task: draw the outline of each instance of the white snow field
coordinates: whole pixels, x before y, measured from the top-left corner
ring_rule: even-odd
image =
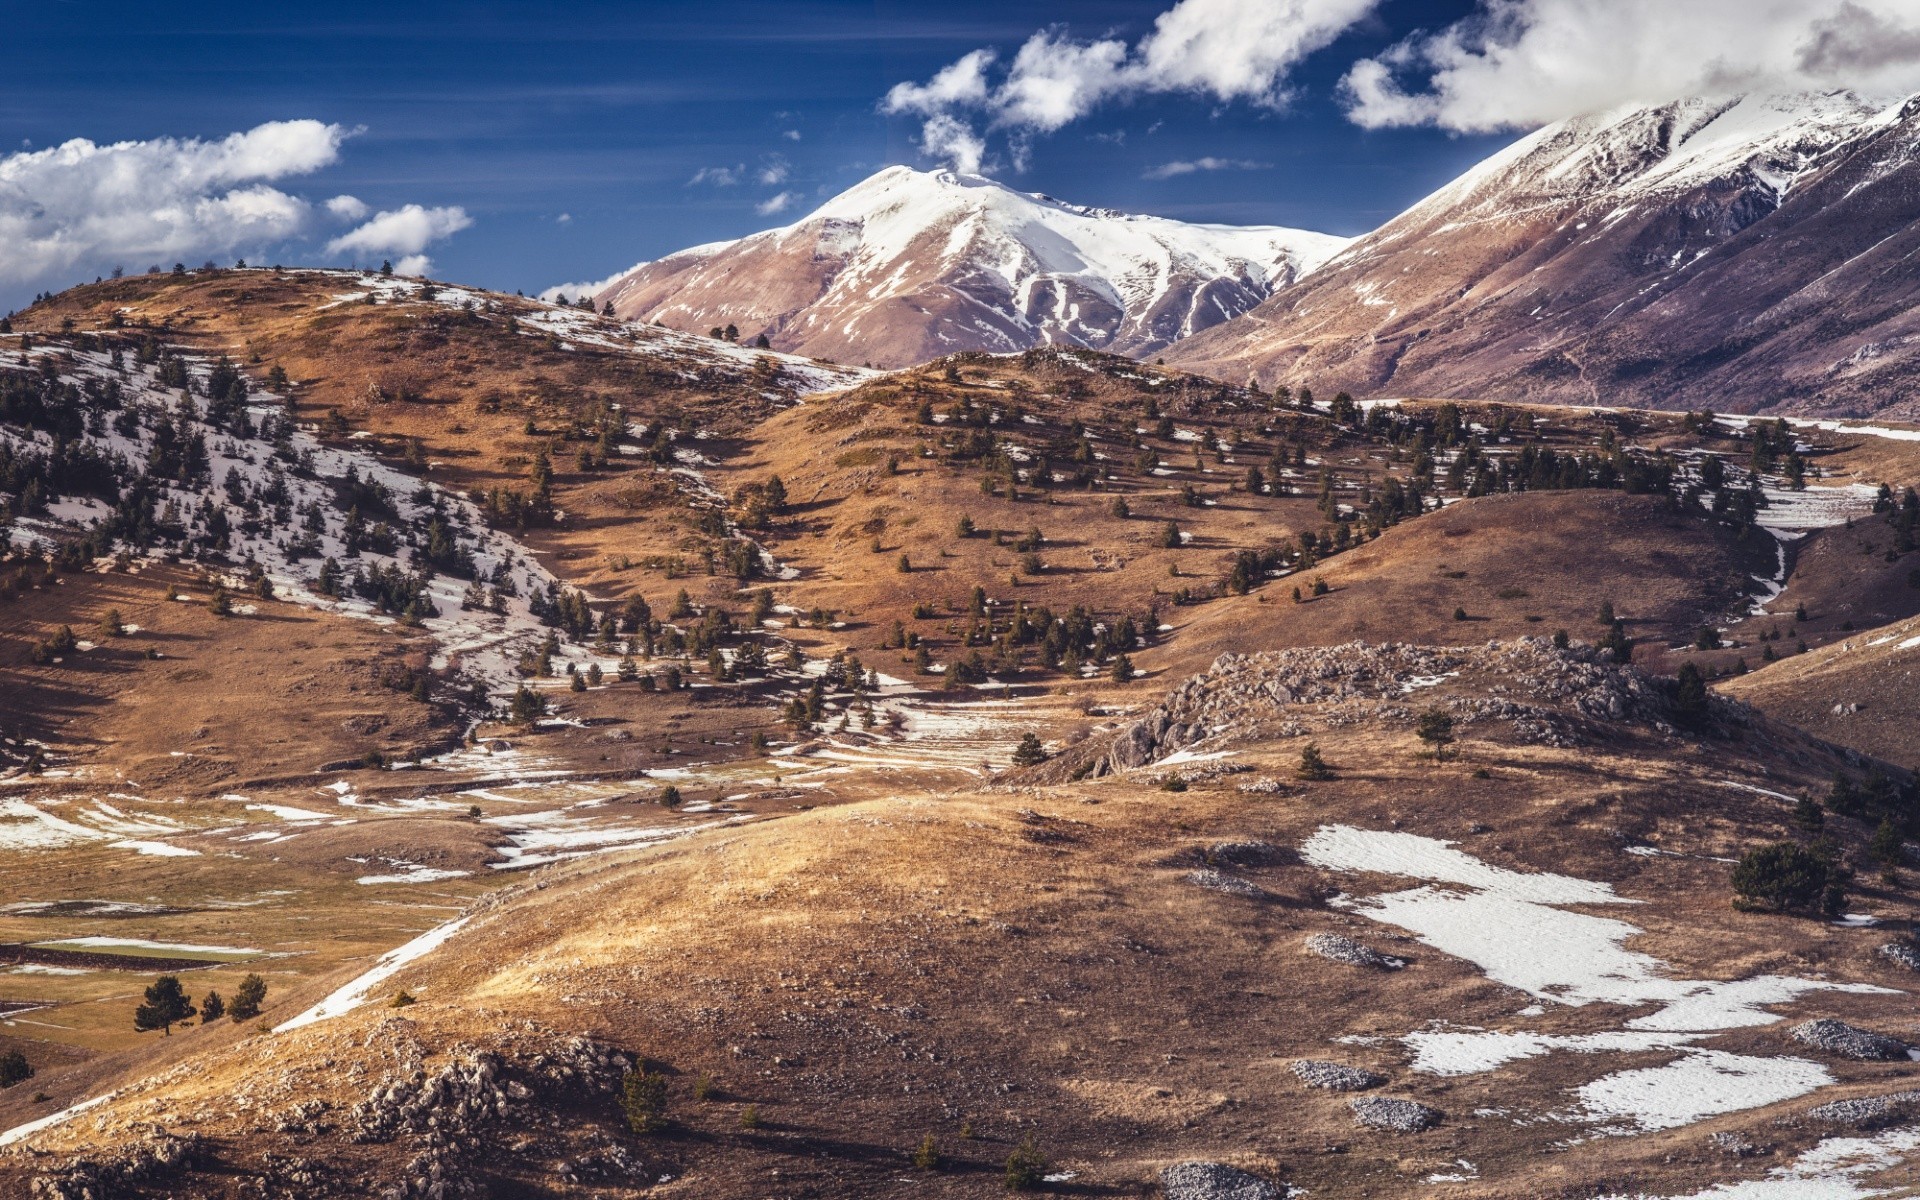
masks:
[[[1765,1106],[1834,1082],[1825,1066],[1799,1058],[1736,1055],[1695,1045],[1721,1031],[1771,1024],[1783,1018],[1770,1009],[1813,991],[1898,994],[1884,987],[1771,975],[1728,981],[1675,978],[1660,959],[1625,948],[1642,930],[1627,922],[1573,910],[1568,906],[1639,904],[1606,884],[1557,874],[1521,872],[1489,865],[1444,841],[1407,833],[1328,824],[1300,847],[1306,862],[1334,871],[1393,875],[1427,881],[1426,887],[1334,901],[1350,911],[1408,931],[1427,946],[1474,964],[1489,977],[1552,1005],[1657,1007],[1624,1021],[1618,1030],[1568,1036],[1518,1031],[1436,1028],[1404,1035],[1413,1070],[1440,1075],[1471,1075],[1556,1051],[1593,1055],[1673,1049],[1679,1056],[1664,1066],[1606,1074],[1577,1089],[1574,1117],[1642,1130],[1672,1128],[1721,1113]]]

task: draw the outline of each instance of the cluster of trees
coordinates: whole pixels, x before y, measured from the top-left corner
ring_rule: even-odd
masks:
[[[259,975],[250,973],[243,978],[230,1002],[223,999],[217,991],[210,990],[196,1007],[176,975],[162,975],[146,989],[141,1003],[136,1007],[133,1020],[136,1031],[160,1030],[170,1037],[171,1026],[198,1017],[202,1024],[210,1023],[225,1015],[237,1024],[259,1017],[267,992],[265,981]]]
[[[1905,858],[1905,837],[1920,830],[1920,781],[1899,781],[1876,766],[1859,779],[1837,772],[1822,803],[1804,796],[1794,811],[1794,822],[1809,840],[1772,842],[1748,850],[1731,873],[1736,905],[1749,910],[1780,912],[1806,911],[1835,916],[1843,911],[1854,870],[1826,828],[1828,814],[1875,825],[1866,853],[1881,866],[1885,877],[1894,881]]]

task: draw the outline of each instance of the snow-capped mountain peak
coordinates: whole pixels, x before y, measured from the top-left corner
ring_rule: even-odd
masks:
[[[1239,314],[1328,260],[1347,240],[1285,228],[1203,225],[1074,205],[1047,196],[1023,193],[984,176],[895,166],[877,172],[790,225],[642,264],[594,293],[623,316],[692,329],[733,323],[748,338],[764,332],[778,349],[900,365],[963,349],[1011,350],[1062,342],[1143,354]]]
[[[1234,322],[1203,331],[1168,351],[1169,361],[1217,375],[1365,390],[1606,404],[1693,405],[1753,411],[1777,404],[1804,411],[1909,409],[1919,327],[1907,263],[1920,245],[1920,98],[1893,100],[1832,92],[1690,98],[1623,107],[1562,121],[1520,139],[1422,200],[1313,274]]]

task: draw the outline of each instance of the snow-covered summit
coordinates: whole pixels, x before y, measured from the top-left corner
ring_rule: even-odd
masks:
[[[1520,215],[1537,205],[1564,202],[1632,204],[1704,188],[1751,186],[1760,198],[1777,204],[1806,172],[1831,151],[1896,119],[1901,106],[1847,91],[1775,95],[1761,94],[1717,98],[1691,97],[1658,104],[1629,104],[1557,122],[1515,142],[1416,204],[1382,231],[1444,214],[1453,221]]]
[[[984,176],[892,166],[874,174],[792,224],[727,243],[698,247],[639,266],[595,294],[613,301],[618,314],[693,329],[732,322],[748,337],[765,331],[777,347],[820,355],[902,364],[961,349],[1013,350],[1041,344],[1073,344],[1143,353],[1237,315],[1323,263],[1345,246],[1347,239],[1285,228],[1201,225],[1077,205],[1016,190]]]
[[[1909,417],[1917,410],[1913,381],[1920,358],[1920,290],[1908,265],[1920,246],[1920,96],[1895,99],[1838,91],[1684,98],[1623,106],[1552,124],[1494,154],[1247,314],[1183,340],[1165,354],[1173,365],[1226,378],[1431,396]]]

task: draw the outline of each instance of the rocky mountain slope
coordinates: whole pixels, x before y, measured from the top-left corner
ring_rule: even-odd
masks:
[[[611,301],[616,316],[691,330],[734,324],[747,340],[764,334],[775,348],[820,357],[900,368],[962,350],[1008,351],[1039,345],[1080,345],[1142,356],[1246,311],[1338,251],[1345,239],[1283,228],[1205,226],[1076,206],[1049,197],[1020,193],[985,177],[893,166],[883,170],[791,225],[730,242],[698,247],[641,265],[592,294],[597,306]]]
[[[1354,244],[1325,267],[1236,320],[1188,337],[1168,352],[1169,361],[1220,377],[1394,394],[1790,413],[1920,414],[1920,296],[1908,264],[1920,247],[1920,100],[1890,103],[1839,94],[1695,100],[1616,110],[1562,122],[1520,140]]]

